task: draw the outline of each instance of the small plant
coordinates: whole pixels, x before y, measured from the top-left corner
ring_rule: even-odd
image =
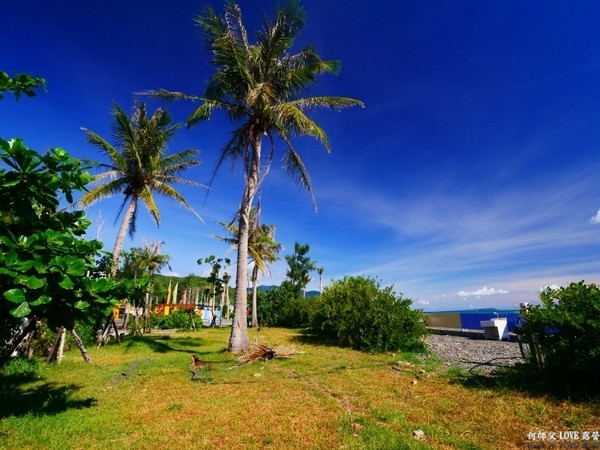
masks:
[[[323,294],[315,300],[311,321],[312,328],[319,333],[336,340],[342,345],[346,345],[367,351],[380,352],[401,350],[406,351],[424,351],[425,346],[421,339],[426,333],[425,320],[421,311],[410,309],[412,301],[404,298],[393,291],[393,287],[381,288],[379,280],[362,277],[344,277],[344,279],[335,282],[325,290]]]

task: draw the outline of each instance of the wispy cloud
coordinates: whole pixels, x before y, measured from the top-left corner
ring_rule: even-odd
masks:
[[[361,254],[365,262],[362,268],[362,274],[379,276],[387,283],[394,284],[404,292],[417,298],[431,300],[434,304],[455,301],[466,293],[471,295],[512,294],[504,297],[520,297],[528,301],[536,297],[538,286],[581,280],[598,272],[597,243],[600,239],[585,213],[598,201],[593,195],[595,182],[592,170],[588,168],[575,173],[566,173],[560,178],[521,181],[495,193],[453,190],[439,187],[397,195],[380,191],[371,193],[364,185],[329,193],[327,208],[336,208],[336,212],[359,224],[366,236],[357,236],[357,241],[376,237],[384,232],[391,232],[393,236],[386,250],[378,248],[371,254]],[[483,291],[464,289],[465,284],[495,286]],[[343,270],[343,261],[339,261],[339,270]]]

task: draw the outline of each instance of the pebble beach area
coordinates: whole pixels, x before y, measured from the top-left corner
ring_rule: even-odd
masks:
[[[448,367],[457,366],[469,370],[479,370],[485,372],[490,372],[502,367],[510,366],[523,361],[523,359],[518,342],[491,340],[486,340],[482,338],[474,338],[470,337],[438,334],[431,334],[425,340],[430,350]]]

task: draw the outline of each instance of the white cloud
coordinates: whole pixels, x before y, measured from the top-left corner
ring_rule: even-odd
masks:
[[[467,291],[461,290],[457,295],[461,297],[478,296],[485,296],[496,295],[507,294],[511,292],[507,290],[491,288],[484,287],[474,291]]]
[[[421,300],[416,302],[418,304],[424,305],[428,305],[431,303],[428,301]]]
[[[600,209],[599,209],[596,214],[596,215],[591,218],[590,220],[592,224],[600,224]]]
[[[539,290],[540,292],[544,291],[549,288],[550,289],[555,290],[560,289],[560,286],[559,286],[555,284],[551,284],[553,285],[544,286],[540,286]]]

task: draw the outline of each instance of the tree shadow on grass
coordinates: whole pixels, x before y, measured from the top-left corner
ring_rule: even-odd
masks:
[[[142,344],[148,346],[153,351],[158,353],[177,352],[189,353],[190,354],[198,352],[192,348],[184,348],[187,347],[201,347],[205,342],[200,338],[181,337],[181,338],[174,337],[167,335],[145,335],[143,336],[129,336],[124,341],[126,351],[137,345]]]
[[[563,383],[556,383],[544,378],[540,373],[529,364],[525,363],[520,363],[510,367],[501,368],[491,373],[484,373],[477,371],[461,371],[457,374],[451,376],[450,384],[458,384],[471,389],[492,390],[509,395],[513,392],[519,392],[534,397],[544,397],[558,402],[567,401],[595,404],[598,413],[600,414],[600,394],[582,386],[573,385],[569,387]]]
[[[318,346],[326,346],[342,348],[346,346],[341,345],[337,340],[319,334],[307,329],[298,330],[298,335],[291,338],[291,342],[296,342],[302,344],[306,344]]]
[[[80,388],[76,384],[61,385],[54,383],[48,383],[38,384],[39,380],[29,375],[8,375],[0,374],[0,414],[0,418],[32,414],[37,416],[57,414],[72,409],[91,408],[97,404],[97,400],[93,398],[80,399],[74,398],[76,393]]]

